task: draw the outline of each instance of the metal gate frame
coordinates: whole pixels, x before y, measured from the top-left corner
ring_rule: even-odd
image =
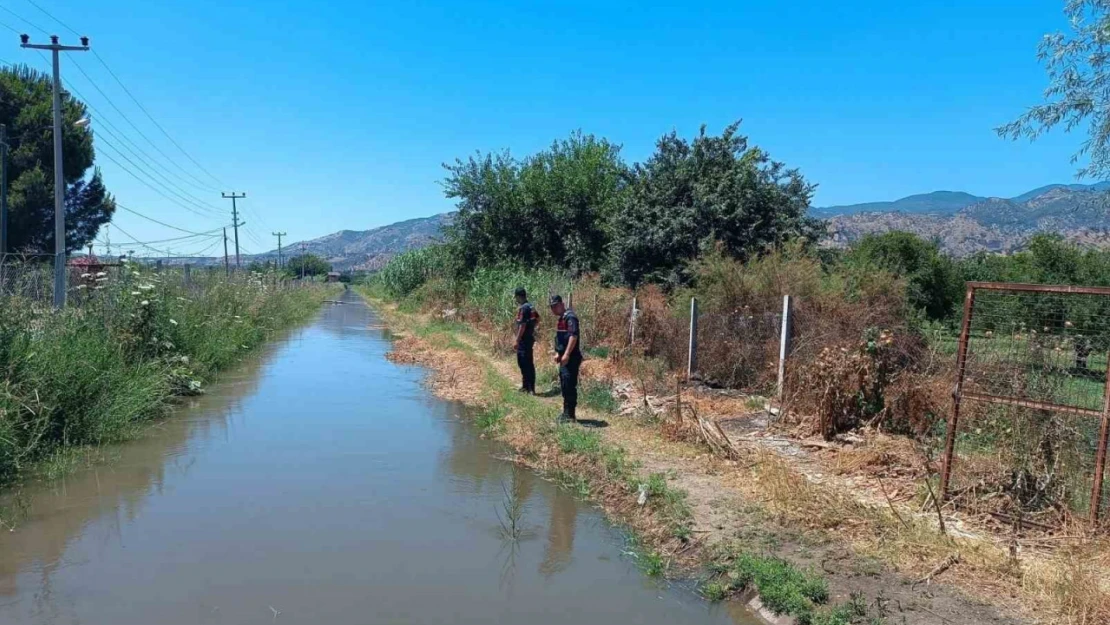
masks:
[[[1110,353],[1108,358],[1102,411],[1014,397],[963,391],[971,323],[974,312],[975,293],[979,290],[1017,292],[1032,292],[1110,296],[1110,288],[990,282],[967,282],[962,324],[958,344],[955,385],[953,391],[953,407],[948,422],[945,444],[940,489],[940,497],[942,501],[946,500],[954,456],[955,440],[962,400],[1017,406],[1101,418],[1101,424],[1096,453],[1090,512],[1090,522],[1098,524],[1100,514],[1103,478],[1110,430]]]

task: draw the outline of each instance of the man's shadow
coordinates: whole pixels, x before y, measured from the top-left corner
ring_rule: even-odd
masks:
[[[578,424],[584,427],[591,428],[604,428],[609,427],[609,423],[605,420],[591,419],[580,419],[576,420]]]

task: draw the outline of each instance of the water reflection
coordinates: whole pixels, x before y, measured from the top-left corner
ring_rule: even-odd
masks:
[[[226,441],[232,421],[241,409],[242,399],[258,390],[263,365],[279,347],[272,345],[228,374],[204,395],[183,400],[177,417],[166,420],[151,429],[149,434],[124,446],[104,448],[101,453],[108,461],[76,472],[49,483],[34,485],[0,498],[0,509],[9,510],[15,519],[15,530],[0,535],[0,597],[15,597],[19,591],[16,574],[30,568],[40,570],[40,603],[50,604],[51,579],[55,571],[70,564],[64,557],[67,547],[74,538],[86,536],[101,543],[112,542],[125,549],[121,527],[139,516],[146,501],[153,495],[164,495],[167,475],[186,476],[196,461],[196,449],[214,440]]]

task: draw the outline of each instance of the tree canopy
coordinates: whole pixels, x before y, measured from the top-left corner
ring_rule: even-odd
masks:
[[[634,166],[628,192],[614,218],[610,269],[614,278],[633,286],[645,281],[683,282],[685,266],[696,258],[707,243],[718,242],[729,255],[742,260],[794,237],[813,237],[818,222],[806,216],[814,186],[806,182],[799,172],[769,158],[759,147],[749,147],[747,138],[738,133],[738,121],[726,127],[720,136],[709,136],[704,125],[692,143],[672,132],[659,139],[655,152],[645,163]]]
[[[937,242],[923,239],[911,233],[897,231],[884,234],[871,234],[863,237],[844,255],[843,262],[862,271],[873,269],[884,270],[906,281],[907,303],[923,312],[931,319],[946,319],[954,312],[963,295],[963,284],[958,266],[953,260],[942,254]]]
[[[1067,34],[1060,32],[1045,35],[1038,48],[1038,58],[1045,66],[1050,81],[1044,95],[1046,102],[1033,106],[1017,119],[996,129],[1001,136],[1017,139],[1021,137],[1036,138],[1054,127],[1061,126],[1068,132],[1086,123],[1087,140],[1071,160],[1077,162],[1086,155],[1090,162],[1079,170],[1079,175],[1103,178],[1110,174],[1110,76],[1107,65],[1110,57],[1107,47],[1110,42],[1110,0],[1066,0],[1065,11],[1072,31]]]
[[[296,278],[302,276],[302,265],[303,267],[305,276],[314,276],[326,274],[331,271],[332,265],[321,257],[310,253],[296,256],[289,258],[286,262],[284,270],[290,276]]]
[[[8,146],[9,226],[8,250],[12,252],[49,253],[54,249],[53,129],[51,79],[46,75],[24,66],[0,70],[0,124],[6,125]],[[82,248],[95,237],[100,227],[110,220],[115,210],[115,202],[104,186],[99,170],[94,169],[93,133],[86,127],[80,128],[73,124],[88,114],[85,105],[64,91],[62,99],[63,115],[63,170],[66,187],[66,252]]]
[[[521,160],[515,159],[507,153],[478,155],[443,166],[450,172],[445,184],[446,196],[458,200],[458,213],[448,231],[449,240],[455,243],[466,268],[508,262],[518,262],[530,266],[558,266],[577,271],[597,271],[604,264],[608,233],[608,221],[619,200],[626,168],[619,156],[620,148],[603,139],[577,132],[567,139],[554,142],[550,148]]]
[[[709,136],[704,129],[690,142],[673,132],[659,139],[655,152],[645,163],[629,167],[622,161],[618,145],[578,131],[533,155],[518,160],[506,152],[478,155],[446,165],[445,195],[457,200],[458,212],[448,232],[449,246],[463,271],[506,263],[565,269],[572,273],[602,271],[611,280],[635,286],[644,281],[684,281],[685,266],[696,258],[705,243],[718,242],[727,253],[741,260],[794,237],[814,235],[817,223],[806,216],[813,189],[798,172],[776,162],[737,133],[739,121],[716,136]]]

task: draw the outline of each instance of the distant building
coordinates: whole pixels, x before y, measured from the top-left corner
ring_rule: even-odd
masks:
[[[326,274],[325,282],[339,282],[341,273],[332,271]]]

